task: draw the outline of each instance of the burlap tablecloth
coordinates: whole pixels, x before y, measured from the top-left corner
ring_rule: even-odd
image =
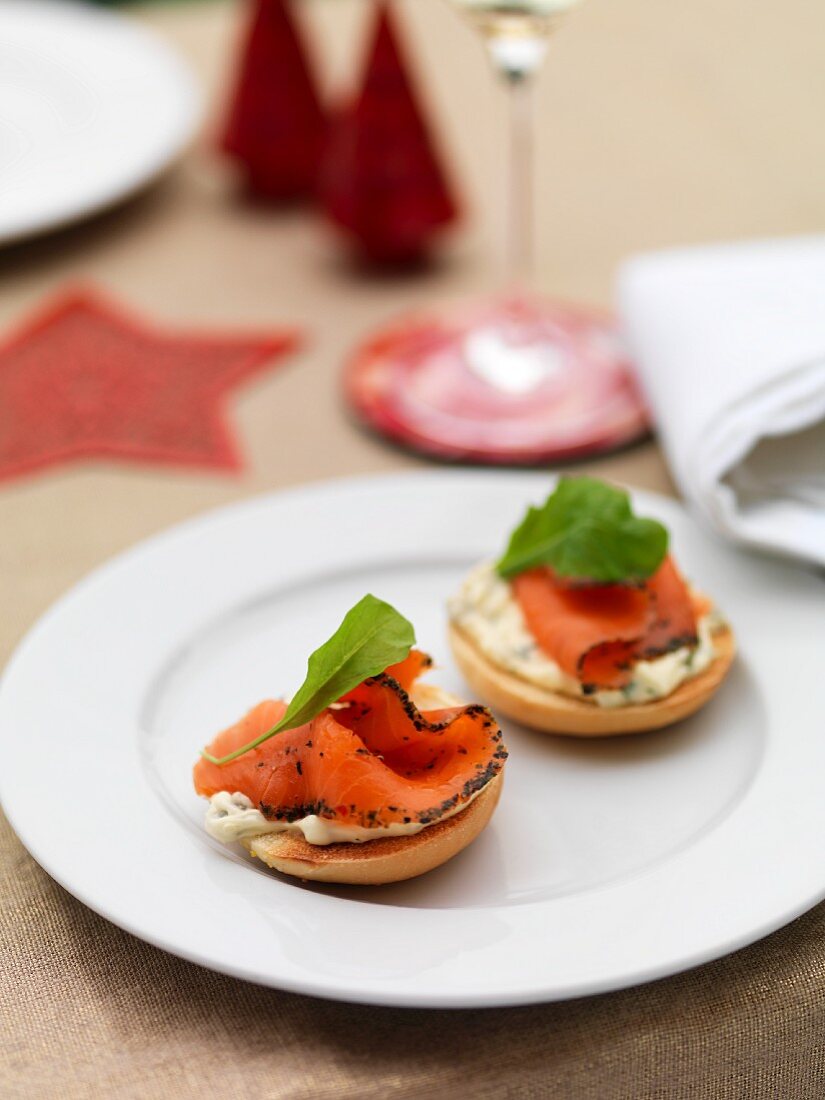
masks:
[[[447,1013],[376,1009],[329,1004],[246,985],[177,960],[112,927],[72,899],[37,867],[4,823],[0,827],[0,1096],[279,1098],[418,1096],[644,1098],[820,1097],[825,1094],[825,908],[821,907],[763,942],[699,970],[639,989],[567,1004],[512,1010]],[[305,325],[311,342],[302,355],[242,391],[232,413],[250,462],[240,477],[94,463],[39,474],[0,488],[0,664],[49,602],[106,556],[180,518],[243,495],[328,475],[407,468],[416,462],[359,433],[341,413],[334,384],[342,353],[381,319],[399,310],[483,287],[494,233],[503,108],[475,41],[437,0],[407,0],[406,9],[422,69],[474,219],[441,266],[424,279],[365,279],[350,272],[310,213],[270,214],[231,202],[226,177],[203,142],[172,177],[144,197],[92,224],[0,254],[0,324],[6,325],[70,277],[91,278],[159,320],[260,325],[280,321]],[[706,238],[821,229],[825,222],[824,9],[820,0],[788,0],[782,7],[718,0],[672,5],[640,0],[592,0],[559,39],[540,89],[541,267],[543,285],[566,296],[607,302],[614,263],[630,250]],[[178,43],[196,64],[217,102],[235,28],[233,4],[206,3],[139,9],[136,14]],[[319,31],[324,70],[336,84],[348,76],[360,31],[361,0],[308,0],[308,15]],[[589,467],[646,488],[671,490],[659,452],[651,443]]]

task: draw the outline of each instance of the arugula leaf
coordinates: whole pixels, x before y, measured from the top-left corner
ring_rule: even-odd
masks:
[[[634,517],[628,493],[591,477],[562,478],[542,507],[530,507],[523,521],[512,533],[507,549],[496,565],[498,573],[507,580],[539,565],[549,565],[558,576],[582,579],[597,583],[630,583],[647,578],[657,570],[667,552],[669,538],[666,528],[656,520]]]
[[[219,759],[202,749],[201,755],[213,764],[224,765],[238,758],[277,734],[305,724],[366,679],[405,659],[416,641],[412,625],[390,605],[368,593],[349,611],[332,637],[310,655],[305,681],[293,698],[284,716],[278,724],[255,740]]]

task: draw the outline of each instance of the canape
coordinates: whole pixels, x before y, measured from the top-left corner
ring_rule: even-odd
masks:
[[[506,552],[496,563],[483,563],[473,570],[449,603],[450,641],[456,661],[472,690],[496,711],[537,730],[581,736],[625,734],[661,728],[688,716],[709,701],[727,675],[735,655],[734,634],[711,600],[685,581],[669,551],[669,535],[659,522],[634,516],[626,492],[590,478],[563,478],[541,508],[531,508],[511,536]]]
[[[432,661],[414,646],[413,628],[393,607],[368,595],[348,613],[335,635],[310,657],[307,678],[290,703],[271,701],[260,703],[239,722],[219,734],[203,752],[193,771],[196,792],[210,800],[205,825],[211,836],[226,843],[239,842],[254,856],[286,875],[329,883],[376,885],[411,878],[439,866],[471,843],[487,825],[498,801],[507,754],[498,725],[484,705],[466,705],[439,689],[417,683]]]

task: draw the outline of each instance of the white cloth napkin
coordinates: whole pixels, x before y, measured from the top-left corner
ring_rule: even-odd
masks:
[[[672,472],[682,491],[723,534],[743,544],[825,566],[825,236],[684,249],[635,257],[622,266],[618,283],[619,310]]]

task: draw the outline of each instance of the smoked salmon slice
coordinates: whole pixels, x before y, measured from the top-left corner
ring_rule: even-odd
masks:
[[[682,647],[697,644],[697,623],[693,597],[671,558],[667,556],[656,572],[641,585],[575,585],[556,578],[548,568],[537,568],[518,575],[511,583],[529,630],[542,650],[552,658],[564,672],[580,681],[586,691],[620,688],[631,681],[633,664],[641,659],[651,659]]]
[[[407,691],[432,661],[424,654],[414,649],[406,660],[365,681],[309,723],[276,735],[223,767],[202,758],[193,768],[196,793],[209,797],[221,791],[245,794],[268,819],[291,822],[315,814],[330,821],[367,828],[400,823],[429,825],[464,805],[500,772],[507,757],[499,728],[488,709],[478,705],[419,711]],[[220,758],[258,737],[280,720],[287,707],[282,701],[263,701],[239,722],[216,736],[208,752]]]

